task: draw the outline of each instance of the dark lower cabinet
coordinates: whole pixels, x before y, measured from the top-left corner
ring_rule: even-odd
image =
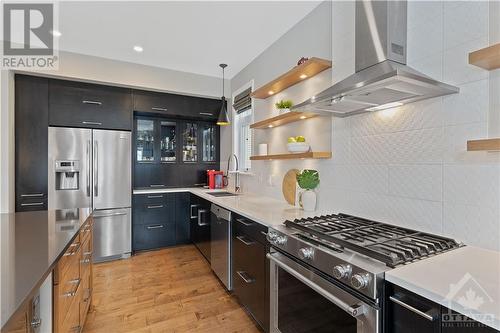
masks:
[[[191,242],[190,231],[190,192],[181,192],[176,194],[176,244],[187,244]]]
[[[388,283],[386,287],[385,315],[384,322],[384,332],[389,333],[497,333],[499,332],[482,324],[474,321],[449,309],[395,285]]]
[[[190,235],[192,243],[196,246],[201,253],[210,263],[211,259],[211,236],[210,213],[211,202],[191,194],[190,199],[189,213],[190,217]]]
[[[133,232],[134,236],[133,245],[134,251],[147,250],[171,246],[176,244],[176,238],[175,223],[168,223],[163,223],[142,224],[134,225]]]
[[[260,224],[235,214],[233,221],[233,290],[234,294],[260,326],[267,332],[269,331],[269,264],[266,257],[269,247],[265,237],[267,228]]]
[[[48,118],[49,114],[48,105],[48,79],[16,74],[15,79],[15,201],[16,211],[47,210],[48,156]]]

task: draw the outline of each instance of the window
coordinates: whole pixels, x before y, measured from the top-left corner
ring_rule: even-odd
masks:
[[[250,157],[252,154],[252,134],[250,126],[253,120],[253,109],[250,94],[252,90],[252,84],[250,83],[234,94],[233,100],[234,120],[233,132],[234,143],[233,141],[234,152],[240,162],[241,170],[248,171],[251,167]]]

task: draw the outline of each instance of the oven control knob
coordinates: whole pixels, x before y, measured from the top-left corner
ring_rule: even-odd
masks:
[[[369,283],[369,278],[367,274],[354,274],[351,279],[351,284],[355,289],[359,290],[367,287]]]
[[[314,249],[310,247],[306,248],[301,248],[299,251],[299,257],[302,259],[314,259]]]
[[[342,265],[338,265],[333,268],[333,274],[335,278],[340,279],[348,277],[351,273],[351,266],[349,265],[340,264]]]
[[[287,242],[287,237],[285,236],[278,236],[274,239],[273,243],[277,245],[285,245]]]
[[[270,231],[267,236],[269,241],[272,242],[276,241],[275,240],[278,236],[279,235],[275,232]]]

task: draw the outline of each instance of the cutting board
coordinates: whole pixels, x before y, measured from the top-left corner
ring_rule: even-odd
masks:
[[[290,169],[285,175],[283,179],[282,187],[282,191],[285,199],[289,204],[294,205],[296,204],[296,197],[297,181],[296,179],[297,175],[300,171],[297,169]]]

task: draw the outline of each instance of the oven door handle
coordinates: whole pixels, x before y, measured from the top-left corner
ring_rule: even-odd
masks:
[[[345,302],[332,294],[320,286],[305,277],[289,265],[270,254],[266,254],[267,258],[274,262],[278,266],[296,278],[307,286],[314,290],[321,295],[350,315],[355,318],[364,314],[365,312],[365,306],[361,304],[350,305]]]

